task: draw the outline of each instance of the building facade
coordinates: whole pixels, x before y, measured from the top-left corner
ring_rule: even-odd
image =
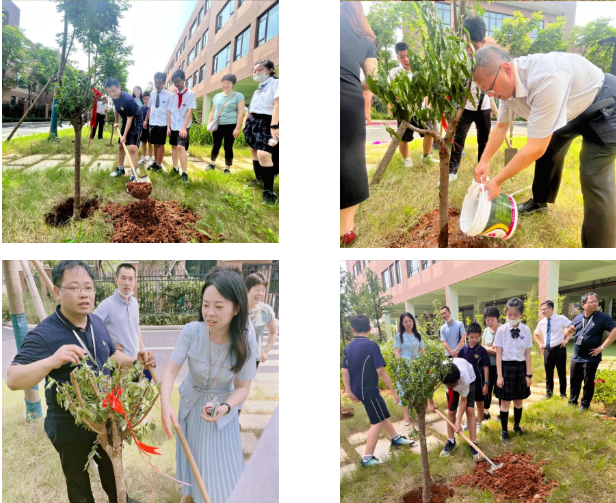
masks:
[[[278,33],[279,5],[278,0],[200,0],[180,36],[164,70],[167,74],[167,88],[172,92],[175,88],[171,80],[173,72],[179,69],[185,71],[188,87],[195,92],[197,99],[203,98],[203,110],[202,121],[206,123],[213,97],[222,90],[221,83],[222,77],[228,74],[234,74],[238,80],[233,90],[244,94],[247,106],[258,85],[252,78],[253,64],[262,59],[269,59],[275,64],[277,76],[279,69],[279,40]]]
[[[597,292],[602,310],[616,319],[616,261],[570,261],[454,260],[440,261],[424,260],[384,261],[346,261],[346,270],[357,278],[360,283],[364,280],[366,267],[376,273],[386,287],[386,294],[392,295],[395,311],[389,316],[385,316],[384,322],[389,325],[405,311],[417,316],[424,312],[432,313],[434,309],[432,302],[436,300],[449,307],[453,313],[461,313],[461,320],[472,319],[476,306],[482,312],[486,305],[496,304],[500,305],[515,296],[524,298],[534,286],[540,301],[551,300],[556,302],[559,295],[564,297],[562,314],[571,317],[580,310],[580,296],[589,291]]]

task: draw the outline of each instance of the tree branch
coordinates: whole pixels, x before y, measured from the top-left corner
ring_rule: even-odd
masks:
[[[104,430],[104,426],[103,424],[99,425],[97,423],[98,428],[94,426],[86,419],[85,418],[81,418],[82,421],[93,431],[99,435],[104,435],[104,432],[98,429],[102,427]],[[70,404],[73,406],[75,413],[79,412],[76,406],[70,397],[71,396],[67,393],[66,395],[68,399]],[[81,398],[79,394],[77,398]]]
[[[73,373],[70,374],[70,379],[72,384],[75,389],[76,395],[79,403],[81,407],[85,409],[86,407],[85,403],[82,397],[80,387]]]
[[[431,129],[421,129],[417,128],[406,121],[402,121],[402,124],[406,125],[407,128],[420,134],[431,136],[438,142],[442,140],[442,139],[439,134],[434,131]]]

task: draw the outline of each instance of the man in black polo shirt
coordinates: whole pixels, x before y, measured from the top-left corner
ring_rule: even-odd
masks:
[[[572,323],[575,327],[575,335],[574,354],[571,361],[570,374],[570,397],[568,405],[577,406],[579,395],[581,390],[582,380],[584,383],[584,389],[579,412],[584,412],[588,410],[594,394],[594,381],[597,368],[602,359],[601,352],[616,339],[616,323],[609,315],[598,310],[599,305],[597,293],[588,292],[582,296],[581,301],[584,312],[573,319]],[[608,338],[603,342],[604,331],[609,332]]]
[[[88,363],[93,369],[108,375],[110,370],[102,368],[111,355],[118,365],[131,366],[137,361],[116,349],[101,319],[91,314],[94,304],[95,292],[93,275],[89,267],[81,261],[62,261],[52,269],[52,281],[54,285],[54,296],[59,304],[54,312],[28,333],[20,350],[7,371],[7,385],[12,390],[29,389],[43,379],[52,378],[61,383],[69,381],[71,372],[85,354],[89,355]],[[45,390],[47,413],[45,420],[45,431],[60,456],[61,465],[66,479],[69,503],[94,503],[88,472],[84,468],[89,454],[96,440],[96,433],[77,426],[71,413],[58,404],[56,398],[57,390],[55,386]],[[99,447],[96,461],[102,485],[111,503],[118,503],[113,467],[105,450]],[[138,359],[149,365],[156,365],[152,353],[142,351]]]

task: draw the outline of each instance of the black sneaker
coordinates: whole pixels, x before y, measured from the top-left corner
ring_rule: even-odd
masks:
[[[526,435],[525,434],[519,425],[516,426],[514,426],[513,431],[517,433],[520,436]]]
[[[262,199],[262,203],[267,204],[275,204],[277,201],[277,196],[273,191],[265,190],[263,192]]]
[[[188,176],[186,172],[182,172],[181,177],[181,178],[184,183],[188,183],[189,181],[189,180]]]
[[[533,198],[529,199],[529,200],[518,205],[518,210],[520,215],[529,215],[537,212],[542,213],[548,213],[548,207],[547,203],[536,203]]]
[[[548,400],[552,398],[552,394],[548,394],[550,393],[546,394],[543,398],[542,396],[541,400]]]
[[[115,171],[110,174],[111,177],[116,177],[120,176],[125,175],[125,169],[120,167],[117,167]]]
[[[180,174],[180,169],[177,167],[173,166],[173,169],[176,174]]]
[[[230,169],[226,168],[225,168],[223,172],[223,174],[231,174],[231,173]]]
[[[484,420],[489,420],[491,417],[489,412],[487,413],[484,412]]]
[[[587,412],[589,410],[588,407],[580,406],[579,411],[581,413]]]
[[[205,171],[215,170],[215,165],[212,163],[210,163],[206,166]]]
[[[160,165],[156,163],[153,163],[151,167],[148,167],[148,169],[150,169],[154,172],[162,171],[163,169],[164,168]]]
[[[478,461],[480,458],[480,456],[478,452],[473,447],[469,445],[469,448],[474,461]],[[472,443],[476,446],[477,444],[476,440],[475,442]]]
[[[450,455],[452,451],[456,448],[457,445],[454,438],[454,443],[449,440],[448,440],[445,446],[439,455],[439,457],[445,457]]]
[[[565,394],[560,394],[560,396],[559,394],[560,398],[566,399],[569,397]]]
[[[510,442],[509,436],[507,431],[501,431],[501,440],[503,445],[507,445],[511,443]]]
[[[262,180],[256,179],[251,181],[247,184],[250,186],[259,186],[263,184]]]

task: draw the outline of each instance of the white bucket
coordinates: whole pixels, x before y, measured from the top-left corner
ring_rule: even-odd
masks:
[[[469,236],[474,236],[478,235],[499,238],[505,240],[512,236],[517,226],[518,215],[517,206],[513,197],[502,194],[490,202],[486,191],[481,190],[485,185],[473,181],[464,200],[460,220],[461,230]]]

